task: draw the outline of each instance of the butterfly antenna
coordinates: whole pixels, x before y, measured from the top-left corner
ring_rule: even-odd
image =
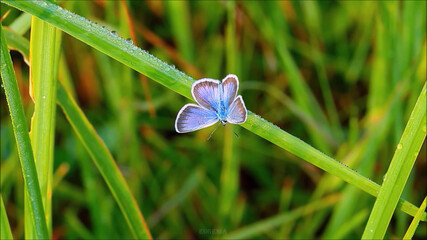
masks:
[[[237,138],[239,138],[239,135],[233,130],[231,126],[227,125],[225,126],[227,126],[231,129]]]
[[[211,133],[207,139],[206,141],[208,141],[216,130],[220,124],[222,122],[218,122],[218,123],[215,128]]]

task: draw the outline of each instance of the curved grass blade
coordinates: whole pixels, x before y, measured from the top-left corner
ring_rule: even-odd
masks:
[[[224,236],[223,239],[247,239],[251,237],[256,236],[273,228],[283,225],[300,217],[306,215],[311,214],[316,211],[329,207],[338,202],[340,198],[340,195],[334,194],[308,204],[307,205],[293,210],[289,212],[285,212],[277,215],[249,225],[241,228],[230,233]]]
[[[29,64],[29,44],[28,40],[17,33],[6,28],[3,29],[7,41],[9,49],[11,49],[19,51],[23,56],[26,63]]]
[[[13,239],[13,237],[8,219],[2,196],[0,196],[1,205],[0,214],[0,230],[1,234],[0,235],[0,239]]]
[[[32,213],[31,216],[33,220],[37,238],[42,239],[48,239],[48,233],[43,205],[36,168],[27,127],[23,108],[10,55],[9,52],[3,29],[1,29],[1,53],[0,57],[1,61],[1,76],[5,91],[15,136],[24,179],[28,195],[30,202],[29,206]]]
[[[421,219],[421,216],[422,214],[425,210],[426,209],[427,197],[425,197],[423,202],[416,214],[408,229],[403,238],[404,239],[412,239],[413,236],[418,226]]]
[[[17,8],[34,15],[64,31],[124,64],[145,75],[170,89],[192,100],[190,88],[193,82],[192,78],[188,76],[128,42],[122,38],[112,33],[106,29],[82,17],[72,13],[54,4],[48,2],[30,1],[21,1],[3,0],[3,2]],[[316,166],[332,174],[374,196],[377,196],[380,189],[380,186],[367,178],[328,156],[299,139],[293,136],[248,110],[248,120],[241,126],[280,147]],[[418,208],[412,204],[404,200],[399,200],[398,208],[407,213],[414,216]],[[425,212],[422,218],[423,222],[427,220]]]
[[[150,227],[154,226],[169,212],[175,208],[185,200],[190,194],[190,193],[196,189],[204,176],[204,172],[200,169],[196,169],[186,180],[183,185],[181,189],[172,197],[166,202],[148,219],[148,223]]]
[[[414,107],[396,150],[379,192],[377,199],[375,203],[362,237],[364,239],[383,239],[390,221],[416,159],[418,155],[423,142],[426,136],[426,83],[424,86]]]
[[[144,219],[139,209],[137,204],[132,195],[126,182],[114,160],[104,143],[96,133],[94,128],[87,119],[76,103],[65,90],[61,84],[58,88],[57,96],[58,102],[71,125],[83,144],[103,176],[125,217],[134,237],[140,239],[151,239],[151,235],[147,227]]]

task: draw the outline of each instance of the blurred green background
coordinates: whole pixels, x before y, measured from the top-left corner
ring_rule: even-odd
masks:
[[[239,76],[241,93],[248,109],[337,160],[342,162],[380,184],[417,98],[426,80],[426,1],[234,1],[131,1],[125,2],[99,0],[95,1],[61,1],[61,6],[105,27],[196,79],[207,77],[222,80],[229,72]],[[263,239],[360,238],[374,203],[375,198],[279,148],[238,126],[231,126],[241,137],[236,138],[229,128],[219,127],[210,140],[205,141],[214,127],[187,134],[177,134],[174,129],[175,117],[181,107],[190,101],[108,57],[67,34],[63,34],[59,79],[73,90],[80,106],[112,154],[133,193],[154,237],[165,239],[187,238],[192,239],[242,236]],[[107,186],[68,123],[59,107],[57,113],[54,156],[53,215],[53,239],[131,237],[127,224]],[[24,187],[4,91],[1,95],[1,192],[15,238],[24,237],[23,204]],[[425,141],[403,194],[408,201],[419,206],[426,195],[426,146]],[[12,51],[12,58],[29,124],[33,108],[28,92],[29,69],[20,53]],[[385,238],[402,238],[412,218],[397,209]],[[10,11],[2,26],[10,26],[22,13],[2,4],[1,14]],[[415,238],[426,238],[427,225],[422,221],[415,234]],[[29,31],[22,33],[29,40]]]

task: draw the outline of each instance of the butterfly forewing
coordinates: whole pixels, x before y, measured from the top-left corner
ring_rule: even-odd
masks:
[[[245,105],[241,96],[239,95],[234,101],[231,105],[227,116],[227,121],[233,124],[241,124],[245,122],[247,118],[247,111]]]
[[[212,111],[218,112],[219,106],[220,93],[219,92],[219,86],[220,82],[217,80],[209,79],[202,79],[195,82],[192,87],[192,94],[195,101],[201,106],[207,109],[214,110]]]
[[[238,82],[237,76],[233,75],[234,74],[229,74],[224,78],[222,82],[223,96],[224,106],[228,109],[235,99],[237,94],[238,88],[239,83]]]
[[[184,133],[193,131],[210,126],[217,122],[218,118],[216,114],[212,110],[206,109],[194,104],[186,104],[180,111],[177,116],[175,124],[175,128],[178,133]]]

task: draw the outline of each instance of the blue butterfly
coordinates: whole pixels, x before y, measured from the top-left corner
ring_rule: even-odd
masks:
[[[237,76],[229,73],[221,82],[217,80],[207,78],[201,79],[193,83],[191,91],[193,98],[200,105],[192,104],[187,104],[182,107],[177,116],[175,123],[175,128],[178,133],[184,133],[194,131],[211,126],[212,125],[219,121],[223,125],[225,126],[227,122],[234,124],[241,124],[245,122],[247,118],[247,111],[241,95],[237,96],[237,94],[239,83]]]

